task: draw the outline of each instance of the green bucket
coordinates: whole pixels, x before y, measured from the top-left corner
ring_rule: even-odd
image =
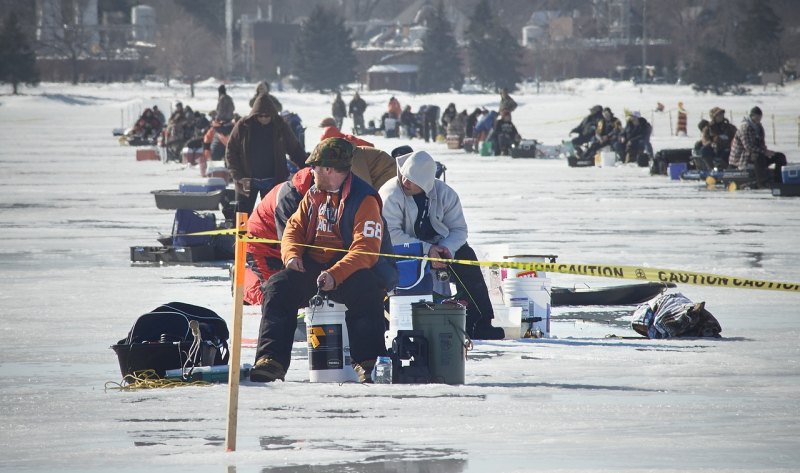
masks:
[[[491,156],[493,153],[492,146],[492,142],[488,140],[486,140],[481,144],[480,151],[480,156]]]
[[[431,382],[455,385],[465,383],[465,367],[466,349],[465,344],[467,337],[465,329],[466,323],[466,307],[456,304],[435,304],[427,302],[412,303],[412,320],[413,330],[422,330],[429,346],[428,354]]]

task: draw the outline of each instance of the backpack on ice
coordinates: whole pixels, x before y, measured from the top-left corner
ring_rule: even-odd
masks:
[[[228,363],[229,353],[227,341],[229,334],[226,322],[217,314],[209,309],[181,302],[170,302],[140,316],[133,325],[127,337],[110,346],[117,354],[122,377],[146,370],[154,370],[158,376],[164,377],[166,370],[177,369],[186,366],[205,366],[224,365]],[[195,339],[191,327],[191,321],[197,321],[200,335],[199,347],[196,351],[192,349]]]
[[[631,323],[633,329],[639,334],[651,339],[673,338],[680,337],[708,337],[719,338],[722,330],[720,324],[712,314],[705,309],[705,303],[701,302],[696,304],[679,292],[659,295],[647,302],[642,304],[635,310]]]
[[[211,235],[197,236],[186,236],[184,235],[197,232],[212,231],[216,229],[216,219],[214,213],[199,213],[193,210],[187,209],[178,209],[176,211],[173,229],[173,246],[182,247],[206,245],[210,244],[212,239]]]

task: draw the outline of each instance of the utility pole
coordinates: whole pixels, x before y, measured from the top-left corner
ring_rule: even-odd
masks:
[[[225,0],[225,23],[226,27],[225,48],[225,69],[226,79],[230,79],[233,71],[233,0]]]
[[[647,17],[646,9],[647,0],[643,0],[642,23],[642,66],[641,77],[643,84],[646,80],[647,76],[646,66],[647,64],[646,57],[647,35],[646,25]]]

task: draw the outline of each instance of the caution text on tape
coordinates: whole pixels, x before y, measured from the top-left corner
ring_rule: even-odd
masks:
[[[800,292],[800,283],[768,281],[724,275],[657,268],[634,266],[558,263],[498,261],[482,261],[464,260],[364,252],[357,253],[401,259],[415,259],[427,261],[495,268],[507,268],[528,271],[546,272],[598,277],[696,285],[718,287],[770,290],[794,292]],[[201,232],[188,234],[194,236],[207,235],[238,234],[239,238],[249,243],[259,243],[280,244],[279,240],[254,237],[233,229]],[[299,246],[327,251],[348,253],[349,249],[335,249],[305,244],[297,244]]]

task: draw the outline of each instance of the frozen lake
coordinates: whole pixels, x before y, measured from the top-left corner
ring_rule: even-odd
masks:
[[[0,94],[0,302],[3,323],[0,332],[0,471],[144,471],[310,472],[737,471],[797,472],[800,459],[800,294],[682,285],[677,289],[715,314],[723,329],[721,340],[681,340],[609,339],[605,335],[634,336],[624,318],[634,307],[558,309],[551,339],[478,342],[467,358],[465,386],[309,384],[305,344],[297,343],[286,383],[241,384],[237,452],[224,452],[227,385],[127,392],[103,389],[106,382],[121,380],[115,353],[108,347],[124,337],[137,317],[168,301],[182,301],[210,308],[231,322],[232,310],[228,269],[221,266],[142,266],[129,263],[129,246],[158,244],[154,237],[171,229],[173,212],[156,209],[150,190],[177,188],[178,182],[199,176],[196,168],[134,160],[134,149],[119,145],[110,132],[142,107],[157,104],[166,111],[176,98],[202,111],[214,108],[217,83],[200,85],[197,98],[186,97],[186,88],[147,84],[80,85],[44,84],[18,97]],[[470,229],[469,243],[484,255],[496,257],[514,249],[557,254],[560,262],[660,267],[800,283],[800,198],[775,198],[767,191],[710,191],[700,184],[650,176],[647,169],[632,167],[570,169],[564,160],[519,160],[471,155],[415,140],[408,144],[428,151],[447,166],[447,182],[460,193]],[[544,94],[513,94],[520,105],[513,118],[523,136],[556,145],[595,103],[611,106],[620,117],[624,106],[655,121],[654,148],[690,147],[700,134],[694,126],[701,113],[716,105],[735,112],[734,124],[753,104],[776,116],[776,150],[786,153],[790,162],[800,162],[795,116],[800,112],[800,84],[739,98],[695,95],[688,87],[666,86],[639,87],[602,81],[573,81],[546,88]],[[318,141],[317,123],[329,112],[331,96],[278,92],[285,108],[299,113],[307,125],[307,149]],[[498,105],[497,95],[397,96],[402,105],[457,103],[459,109]],[[680,99],[690,111],[688,137],[670,137],[668,115],[650,112],[659,100],[671,107]],[[379,117],[391,93],[367,92],[368,118]],[[556,284],[617,284],[625,281],[553,275]],[[260,309],[245,307],[244,338],[255,338]],[[254,87],[249,84],[228,87],[241,112]],[[375,145],[388,151],[406,141],[375,137]],[[242,362],[253,363],[254,348],[243,348]]]

